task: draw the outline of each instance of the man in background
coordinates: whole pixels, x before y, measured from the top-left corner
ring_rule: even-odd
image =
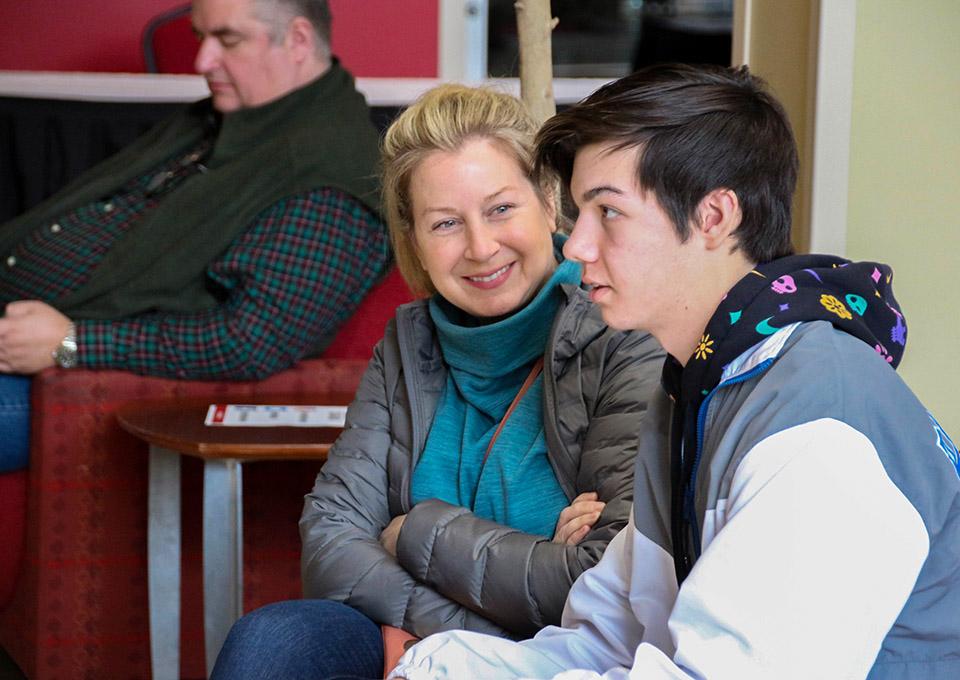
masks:
[[[50,366],[121,369],[149,375],[202,379],[259,379],[287,367],[301,357],[321,351],[389,265],[388,241],[377,211],[376,161],[378,140],[365,101],[330,50],[330,13],[326,0],[194,0],[192,22],[200,44],[195,67],[207,80],[212,98],[193,104],[20,217],[0,226],[0,306],[0,398],[0,429],[12,436],[0,451],[0,472],[25,465],[28,376]]]

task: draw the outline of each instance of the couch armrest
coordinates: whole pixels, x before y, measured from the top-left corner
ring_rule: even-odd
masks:
[[[30,678],[79,677],[148,677],[150,668],[146,575],[147,445],[121,430],[114,418],[117,408],[134,402],[184,398],[209,398],[212,403],[236,403],[254,399],[276,403],[317,393],[355,391],[375,345],[397,306],[412,298],[395,267],[368,294],[321,358],[305,360],[263,381],[189,381],[143,376],[112,370],[48,369],[35,376],[32,385],[31,459],[27,476],[26,531],[24,542],[20,568],[12,600],[0,613],[0,643]],[[319,467],[315,461],[253,463],[244,467],[244,599],[247,610],[277,600],[300,597],[298,517],[306,494]],[[187,458],[183,466],[181,674],[187,677],[204,677],[200,548],[200,462]],[[24,486],[23,474],[10,484]]]
[[[240,402],[254,398],[280,402],[292,396],[326,392],[353,392],[366,368],[367,359],[308,359],[263,381],[224,382],[179,380],[139,376],[119,371],[47,369],[33,379],[31,460],[28,477],[26,531],[23,559],[13,598],[0,615],[0,643],[29,677],[149,677],[149,634],[146,580],[147,451],[144,443],[121,430],[113,416],[118,407],[138,401],[198,397],[217,402]],[[245,603],[248,609],[276,600],[300,596],[298,519],[303,499],[319,467],[315,461],[255,464],[245,465]],[[204,676],[202,633],[199,504],[202,490],[199,462],[184,460],[182,672],[188,677]]]

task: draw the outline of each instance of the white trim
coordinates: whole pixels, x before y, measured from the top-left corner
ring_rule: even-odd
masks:
[[[850,139],[852,107],[856,8],[856,0],[820,1],[817,34],[816,86],[812,120],[813,130],[813,147],[810,190],[810,252],[825,252],[842,256],[846,254]]]
[[[0,71],[0,96],[91,101],[138,102],[153,103],[193,101],[208,96],[209,91],[203,78],[196,75],[109,73],[13,71]]]
[[[612,82],[613,79],[605,78],[553,78],[552,84],[556,103],[565,105],[576,103],[607,83]],[[486,79],[482,84],[506,91],[518,96],[520,95],[520,83],[518,78],[502,78],[498,79]]]
[[[474,83],[486,80],[487,68],[487,46],[488,0],[439,0],[438,74],[442,80]]]
[[[173,103],[193,101],[208,96],[209,92],[202,77],[193,75],[0,71],[0,96],[88,101],[145,103]],[[428,89],[444,81],[436,78],[357,78],[358,89],[365,94],[371,106],[406,106]],[[601,78],[563,78],[554,80],[554,90],[557,103],[568,104],[578,101],[609,81]],[[519,79],[490,79],[484,83],[519,95]]]
[[[750,61],[750,41],[752,29],[752,0],[735,0],[734,5],[731,56],[731,65],[735,66],[748,65]]]
[[[464,52],[461,45],[465,31],[464,26],[465,20],[460,0],[439,0],[439,18],[437,68],[438,77],[443,80],[458,80],[464,71]]]

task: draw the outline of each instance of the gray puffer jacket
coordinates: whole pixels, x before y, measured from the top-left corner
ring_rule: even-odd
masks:
[[[347,415],[346,425],[306,500],[300,526],[303,547],[302,570],[305,597],[342,601],[380,623],[396,626],[422,637],[442,630],[461,629],[526,638],[548,624],[558,624],[567,593],[575,578],[598,561],[610,539],[627,523],[632,497],[632,472],[639,428],[651,393],[658,388],[664,352],[649,334],[609,330],[581,288],[563,286],[567,299],[555,319],[544,363],[544,425],[550,463],[569,500],[584,492],[595,491],[607,506],[586,537],[576,546],[553,543],[549,537],[531,535],[475,516],[469,509],[430,499],[411,507],[410,488],[412,473],[424,446],[448,374],[425,300],[401,306],[377,348]],[[380,544],[378,538],[391,519],[406,512],[395,559]]]

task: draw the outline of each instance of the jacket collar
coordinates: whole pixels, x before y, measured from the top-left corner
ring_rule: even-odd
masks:
[[[589,299],[587,292],[578,286],[565,284],[561,287],[567,301],[555,319],[552,331],[553,343],[553,359],[558,362],[563,362],[578,354],[590,343],[606,331],[607,327],[603,320],[599,310]]]
[[[780,329],[774,334],[759,342],[745,351],[726,365],[720,379],[721,384],[747,373],[765,361],[777,358],[782,352],[787,342],[802,322],[796,322]]]
[[[264,139],[279,143],[278,130],[299,129],[320,111],[340,105],[340,99],[353,93],[354,81],[334,57],[329,69],[309,83],[277,99],[259,106],[241,109],[218,117],[220,125],[209,163],[209,167],[216,167],[248,152],[252,143]]]

